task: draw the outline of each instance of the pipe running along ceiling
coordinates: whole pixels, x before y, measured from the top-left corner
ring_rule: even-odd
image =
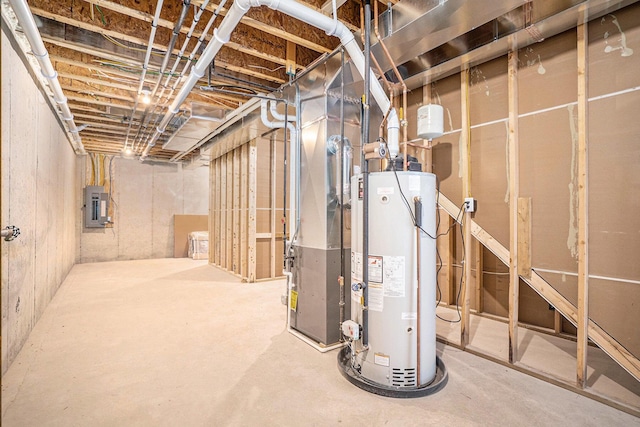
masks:
[[[337,10],[339,24],[335,22],[327,0],[185,0],[178,2],[143,0],[89,0],[79,3],[74,0],[30,0],[28,7],[52,66],[46,73],[55,70],[59,87],[51,83],[50,95],[76,151],[139,156],[155,160],[192,162],[210,134],[238,114],[233,112],[255,96],[275,92],[322,55],[332,51],[342,42],[351,56],[361,57],[360,36],[351,41],[352,33],[360,32],[360,0],[347,0]],[[380,3],[380,32],[409,90],[455,72],[462,67],[482,62],[504,54],[511,48],[526,46],[575,26],[577,22],[610,13],[635,1],[590,0],[475,2],[464,0],[404,0]],[[2,0],[2,18],[18,38],[31,31],[17,22],[13,4],[27,3],[23,0]],[[386,59],[380,44],[373,44],[371,51],[389,81],[396,82],[391,63]],[[38,74],[48,66],[37,63],[34,53],[43,54],[28,41],[23,48]],[[373,97],[386,106],[384,92],[374,78]],[[359,61],[355,62],[360,72],[364,72]]]

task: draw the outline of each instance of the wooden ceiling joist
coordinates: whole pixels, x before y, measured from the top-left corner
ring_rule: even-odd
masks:
[[[120,40],[143,46],[148,45],[148,40],[120,32],[112,31],[99,26],[57,14],[49,12],[39,8],[31,7],[31,10],[34,15],[40,16],[51,20],[83,29],[89,31],[105,35]],[[284,59],[280,57],[266,53],[250,47],[244,47],[234,42],[230,42],[225,45],[228,48],[233,49],[251,56],[280,65],[284,65]],[[153,49],[166,53],[168,47],[158,43],[153,43]],[[177,56],[180,52],[179,49],[174,49],[172,53]],[[188,29],[184,27],[186,33]],[[207,39],[211,39],[210,35]]]

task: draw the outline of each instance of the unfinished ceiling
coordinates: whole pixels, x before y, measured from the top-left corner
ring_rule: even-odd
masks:
[[[188,73],[225,15],[233,1],[214,2],[203,0],[158,2],[151,0],[30,0],[29,5],[67,98],[86,151],[99,153],[140,155]],[[320,56],[336,48],[339,41],[317,29],[266,7],[250,9],[212,63],[208,72],[196,85],[150,153],[150,159],[169,160],[184,152],[189,147],[189,136],[175,141],[170,140],[176,130],[187,125],[215,129],[228,112],[234,110],[254,95],[273,91]],[[338,18],[353,31],[359,30],[361,2],[356,0],[338,1]],[[305,5],[331,15],[331,0],[306,0]],[[148,105],[143,101],[145,94],[151,99]],[[157,26],[152,32],[155,15]]]

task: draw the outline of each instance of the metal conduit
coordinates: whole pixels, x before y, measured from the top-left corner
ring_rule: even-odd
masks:
[[[231,7],[219,27],[215,29],[213,38],[191,71],[189,76],[169,108],[146,147],[139,160],[144,161],[162,133],[166,130],[168,124],[199,79],[204,76],[205,71],[223,45],[228,42],[231,34],[247,11],[251,8],[264,5],[323,30],[329,35],[338,37],[353,61],[361,76],[369,75],[371,83],[371,93],[381,110],[385,112],[389,109],[390,103],[387,95],[370,68],[365,68],[365,58],[354,39],[353,35],[344,24],[293,0],[236,0]]]

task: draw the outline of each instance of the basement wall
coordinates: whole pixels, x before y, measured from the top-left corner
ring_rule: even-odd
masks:
[[[174,215],[208,215],[209,207],[209,167],[201,167],[189,170],[177,164],[164,163],[141,163],[136,159],[128,159],[108,156],[105,160],[105,179],[111,182],[111,199],[109,212],[113,222],[111,227],[93,229],[84,228],[84,221],[78,221],[77,232],[80,236],[79,263],[121,260],[160,258],[169,258],[174,256]],[[83,207],[83,189],[90,181],[91,173],[91,163],[88,159],[79,170],[76,183],[78,194],[76,204],[79,210]]]
[[[26,68],[21,57],[14,49],[10,40],[3,31],[1,36],[2,56],[1,68],[2,76],[2,145],[1,226],[14,225],[20,228],[21,235],[11,243],[0,240],[1,249],[2,361],[1,370],[4,374],[22,347],[39,318],[76,261],[76,243],[79,237],[75,225],[78,217],[76,175],[79,163],[56,116]]]

